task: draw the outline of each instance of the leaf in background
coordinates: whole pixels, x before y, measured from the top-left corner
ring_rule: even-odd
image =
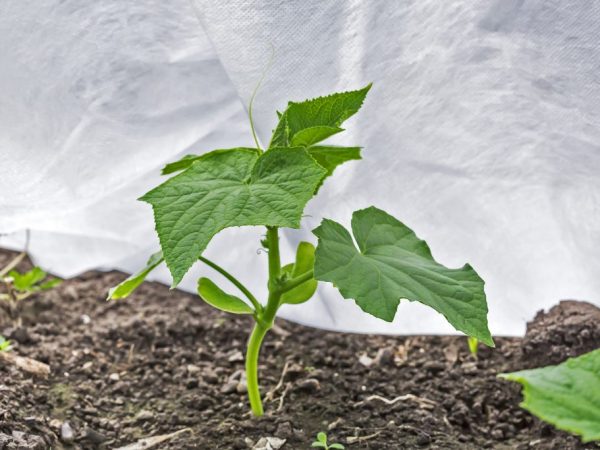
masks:
[[[153,206],[156,227],[165,259],[176,286],[202,253],[214,235],[226,227],[260,225],[298,228],[304,207],[325,175],[325,171],[302,147],[292,148],[275,148],[261,154],[255,149],[241,149],[219,150],[205,154],[182,173],[175,176],[140,198]]]
[[[35,284],[43,280],[47,275],[47,273],[39,267],[34,267],[34,268],[22,274],[14,270],[10,271],[8,275],[13,279],[13,285],[16,290],[23,292],[31,290]]]
[[[201,157],[201,155],[189,154],[184,156],[179,160],[169,163],[163,167],[162,172],[161,170],[161,175],[166,175],[186,169],[194,163],[197,160]]]
[[[132,275],[122,282],[109,290],[107,300],[113,299],[114,300],[128,297],[135,289],[141,285],[149,273],[157,267],[164,260],[162,252],[161,250],[151,255],[144,268],[138,272]]]
[[[0,335],[0,352],[10,351],[11,349],[11,341]]]
[[[353,299],[366,312],[387,321],[392,321],[401,299],[421,302],[444,315],[452,326],[490,346],[494,345],[487,324],[487,307],[483,281],[469,264],[459,269],[448,269],[434,260],[427,244],[416,236],[413,231],[387,213],[374,207],[353,212],[352,227],[358,250],[349,232],[341,225],[326,218],[313,232],[319,239],[314,270],[316,279],[334,283],[345,299]]]
[[[161,175],[166,175],[185,170],[191,166],[194,162],[202,158],[204,155],[189,154],[184,156],[180,159],[164,166],[161,172]],[[252,152],[256,152],[256,148],[237,147],[239,148],[227,149],[219,149],[213,151],[222,151],[244,149]]]
[[[35,287],[36,290],[42,291],[49,290],[59,285],[64,281],[58,278],[54,278],[47,281],[36,286]]]
[[[235,314],[253,314],[254,310],[241,299],[233,295],[226,293],[222,290],[213,282],[209,279],[203,277],[198,280],[198,293],[202,300],[216,308],[223,311]]]
[[[315,251],[315,247],[311,244],[307,242],[300,242],[297,249],[295,263],[289,264],[283,267],[281,270],[289,275],[289,279],[297,277],[312,270],[314,266]],[[317,288],[318,282],[313,278],[303,283],[282,295],[281,299],[281,303],[294,304],[300,304],[309,300],[314,294]]]
[[[498,375],[502,378],[520,383],[523,387],[524,401],[519,405],[541,419],[561,429],[581,436],[583,442],[600,441],[600,348],[576,358],[571,358],[559,365]]]
[[[276,147],[287,147],[293,142],[296,134],[310,128],[319,127],[328,127],[332,129],[339,129],[340,125],[359,110],[372,84],[370,84],[360,90],[338,93],[301,102],[289,102],[287,108],[281,116],[278,124],[273,134],[269,148]],[[310,132],[312,144],[324,139],[332,134],[323,133],[320,137],[317,133]]]

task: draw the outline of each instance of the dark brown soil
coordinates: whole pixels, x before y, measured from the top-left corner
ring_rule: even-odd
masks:
[[[14,353],[49,363],[53,372],[48,380],[36,379],[13,366],[0,366],[0,449],[118,448],[143,438],[188,428],[192,430],[154,448],[166,449],[250,449],[262,436],[287,439],[282,449],[308,449],[317,431],[326,431],[332,440],[345,444],[347,449],[593,449],[595,445],[581,445],[578,439],[544,424],[519,408],[520,387],[496,378],[497,373],[550,363],[599,347],[597,308],[572,301],[536,317],[525,339],[496,338],[497,349],[480,348],[478,360],[470,355],[463,337],[387,337],[330,333],[278,320],[278,329],[267,338],[261,357],[262,390],[272,392],[265,417],[258,420],[249,417],[242,376],[244,346],[252,323],[248,318],[227,316],[202,303],[197,297],[156,284],[145,284],[130,300],[107,303],[104,299],[108,288],[124,278],[122,274],[89,272],[29,301],[23,313],[24,326],[13,330],[5,317],[0,319],[0,332],[14,340]],[[66,444],[60,429],[72,428],[74,443]],[[0,252],[0,267],[10,253]],[[285,365],[287,371],[277,389]]]

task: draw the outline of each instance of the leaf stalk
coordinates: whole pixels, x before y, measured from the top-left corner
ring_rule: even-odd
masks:
[[[214,262],[202,256],[201,255],[198,259],[221,274],[239,289],[247,298],[252,304],[254,308],[257,313],[261,313],[263,308],[256,298],[240,281],[227,271],[223,268]]]

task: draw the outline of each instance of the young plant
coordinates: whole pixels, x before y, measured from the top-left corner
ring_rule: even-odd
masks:
[[[0,272],[0,284],[3,288],[3,292],[0,292],[0,301],[16,327],[21,325],[20,308],[22,302],[37,292],[49,290],[60,284],[62,280],[55,278],[48,278],[48,274],[38,266],[26,272],[22,273],[14,269],[25,257],[27,253],[23,252],[18,255],[6,266]]]
[[[467,339],[468,347],[471,354],[476,360],[477,358],[478,350],[478,346],[479,342],[478,339],[470,336],[468,336]]]
[[[255,323],[248,342],[246,357],[247,388],[251,408],[256,417],[263,414],[257,371],[259,352],[265,335],[273,325],[278,309],[285,304],[300,304],[309,300],[315,292],[319,280],[333,283],[345,299],[352,299],[366,312],[385,321],[392,321],[401,299],[420,302],[443,314],[455,328],[493,347],[493,342],[487,324],[487,307],[483,281],[469,264],[457,269],[449,269],[435,261],[428,246],[407,226],[384,211],[373,206],[353,213],[350,231],[336,221],[325,219],[313,232],[319,241],[316,248],[310,242],[303,242],[297,247],[295,260],[282,266],[279,245],[279,227],[299,228],[304,207],[339,165],[361,158],[361,148],[330,145],[321,142],[343,131],[342,123],[359,111],[371,85],[361,89],[300,102],[290,102],[280,117],[267,149],[262,149],[255,138],[256,147],[221,149],[198,155],[189,155],[164,167],[164,175],[179,173],[140,198],[153,207],[155,225],[162,250],[151,256],[145,268],[111,290],[108,297],[114,299],[127,297],[155,267],[165,260],[176,287],[193,264],[199,260],[224,276],[241,292],[247,301],[225,291],[208,278],[198,279],[198,294],[205,302],[228,313],[252,315]],[[266,226],[266,235],[262,243],[268,253],[267,302],[261,302],[236,278],[216,263],[204,257],[203,253],[213,236],[225,228],[239,226]]]
[[[523,387],[524,401],[519,405],[536,416],[558,428],[581,436],[583,442],[600,441],[600,348],[576,358],[571,358],[561,364],[547,367],[498,375],[502,378],[521,383]]]
[[[4,336],[0,335],[0,352],[6,352],[11,350],[11,341],[5,338]]]
[[[343,450],[346,448],[342,444],[338,443],[334,443],[330,444],[327,443],[327,435],[323,432],[318,432],[316,440],[311,445],[311,447],[318,448],[322,448],[325,450],[332,450],[334,449],[339,450]]]

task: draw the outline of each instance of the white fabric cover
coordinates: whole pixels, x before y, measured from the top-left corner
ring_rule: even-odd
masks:
[[[159,167],[184,154],[252,144],[246,111],[247,101],[274,47],[274,61],[254,107],[259,136],[266,142],[276,121],[275,109],[283,109],[288,99],[298,100],[375,83],[363,108],[336,143],[363,145],[364,160],[343,165],[307,207],[303,231],[285,230],[281,242],[287,260],[300,240],[316,241],[309,231],[325,216],[348,225],[352,210],[373,204],[399,217],[430,243],[436,259],[452,267],[470,261],[486,281],[492,333],[518,335],[535,312],[565,297],[600,301],[600,2],[575,0],[417,1],[301,0],[281,2],[196,0],[142,1],[101,0],[9,0],[0,3],[0,227],[0,246],[22,247],[24,228],[32,229],[30,252],[37,263],[65,278],[93,268],[135,271],[157,247],[150,206],[134,200],[160,181]],[[282,317],[329,329],[387,333],[451,333],[444,318],[418,304],[402,302],[393,325],[369,317],[329,286],[321,286],[318,297],[301,306],[284,308]],[[228,230],[211,243],[206,254],[237,274],[261,295],[265,292],[266,254],[257,252],[261,229],[246,228]],[[210,271],[197,266],[181,286],[194,291],[197,273]],[[162,267],[152,278],[169,283],[168,272]]]

